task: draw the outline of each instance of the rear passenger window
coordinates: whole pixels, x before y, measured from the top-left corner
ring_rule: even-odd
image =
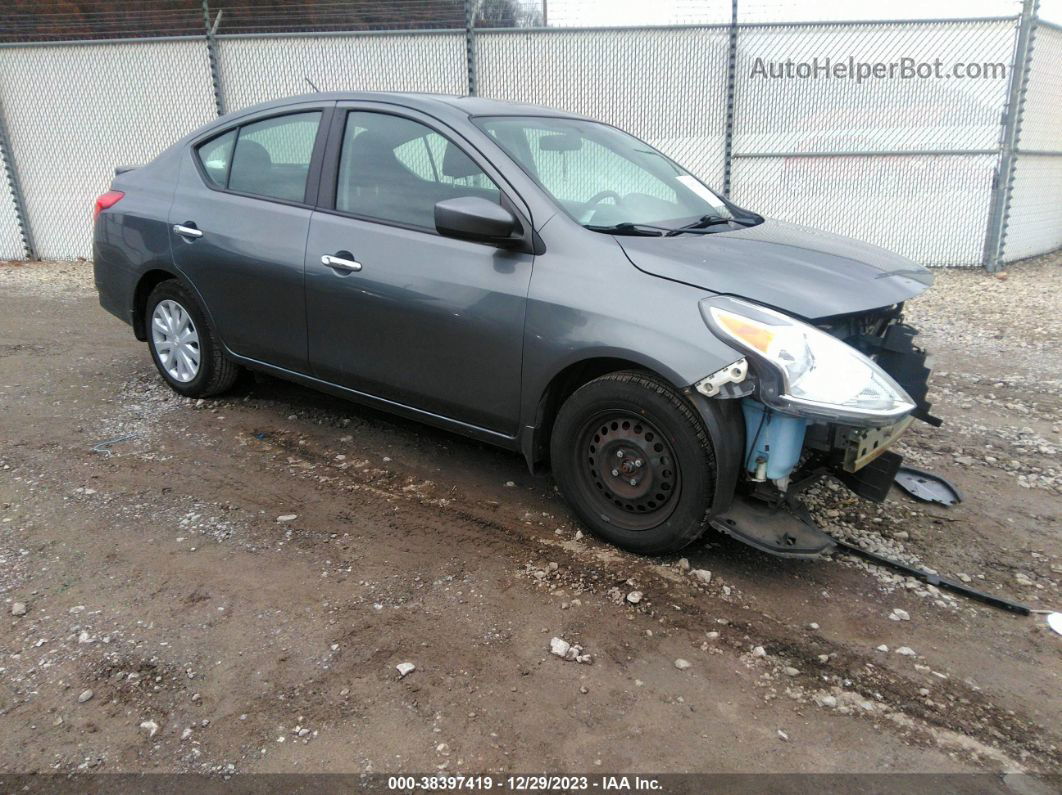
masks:
[[[232,155],[233,145],[236,139],[237,130],[230,131],[201,145],[197,149],[197,154],[210,181],[219,187],[225,187]]]
[[[318,111],[272,118],[240,127],[229,172],[227,187],[233,191],[297,202],[303,202],[312,153],[321,115]]]

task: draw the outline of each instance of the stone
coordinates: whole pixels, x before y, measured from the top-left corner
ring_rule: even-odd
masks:
[[[784,731],[778,728],[777,733],[778,737],[783,741],[788,742],[789,738],[788,734]]]
[[[916,656],[916,652],[908,646],[903,646],[896,649],[896,653],[904,656],[908,656],[912,657]]]
[[[93,698],[94,694],[93,690],[87,689],[82,691],[78,698],[78,703],[85,703]]]
[[[681,571],[688,572],[691,568],[689,560],[684,557],[677,562],[677,566]]]
[[[632,591],[626,595],[626,601],[632,605],[636,605],[641,602],[644,594],[640,591],[634,590],[636,591]]]
[[[702,569],[695,569],[690,572],[696,580],[701,583],[706,585],[710,583],[712,578],[712,575],[711,571]]]
[[[837,701],[836,697],[830,694],[825,694],[818,697],[817,700],[821,706],[829,708],[835,708],[837,705]]]
[[[159,729],[159,725],[154,720],[146,720],[140,723],[140,728],[148,733],[148,738],[153,738],[157,733]]]
[[[783,669],[786,675],[792,677],[799,675],[800,671],[796,668],[791,666],[787,666]]]
[[[692,665],[690,662],[682,658],[679,658],[674,661],[674,665],[676,669],[683,670],[689,669]]]
[[[888,646],[884,644],[882,644],[878,646],[877,645],[876,650],[880,652],[886,652],[886,654],[889,650]]]
[[[763,646],[755,646],[752,651],[752,656],[755,658],[761,658],[766,656],[766,652]]]
[[[899,621],[910,621],[910,616],[908,612],[899,608],[894,608],[888,616],[890,620]]]
[[[417,669],[414,663],[408,662],[404,662],[396,665],[397,670],[400,678],[403,678]]]
[[[17,617],[26,615],[27,611],[27,605],[23,602],[14,602],[11,607],[11,615]]]
[[[571,644],[559,637],[553,637],[550,642],[550,652],[556,656],[563,658],[566,657],[571,648]]]
[[[297,518],[297,514],[283,514],[276,517],[276,521],[279,523],[284,523],[293,521]]]
[[[820,625],[816,622],[812,622],[807,626],[811,630],[818,630],[820,629]]]

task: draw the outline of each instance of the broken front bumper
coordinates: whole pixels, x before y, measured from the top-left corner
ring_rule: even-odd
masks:
[[[832,548],[835,542],[816,526],[798,498],[803,489],[825,476],[834,476],[858,496],[877,502],[884,501],[900,468],[902,456],[890,449],[917,418],[935,426],[941,422],[929,413],[928,386],[931,364],[928,355],[914,344],[915,329],[894,321],[895,316],[875,327],[864,325],[858,333],[837,335],[876,361],[911,397],[917,408],[897,422],[883,427],[857,427],[781,415],[767,410],[751,397],[742,399],[746,429],[745,483],[726,512],[711,517],[713,527],[765,552],[794,557],[817,557]]]

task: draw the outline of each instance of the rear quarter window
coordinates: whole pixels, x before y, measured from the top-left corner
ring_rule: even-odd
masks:
[[[196,152],[208,180],[213,184],[219,187],[225,187],[232,158],[233,147],[236,139],[236,129],[227,132],[198,146]]]

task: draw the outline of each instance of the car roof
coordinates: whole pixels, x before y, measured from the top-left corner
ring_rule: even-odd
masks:
[[[551,116],[569,118],[586,118],[580,115],[543,106],[478,97],[442,94],[403,92],[369,92],[333,91],[307,94],[269,101],[239,110],[240,115],[298,103],[318,101],[372,101],[392,104],[426,112],[433,115],[484,116],[513,115]]]

